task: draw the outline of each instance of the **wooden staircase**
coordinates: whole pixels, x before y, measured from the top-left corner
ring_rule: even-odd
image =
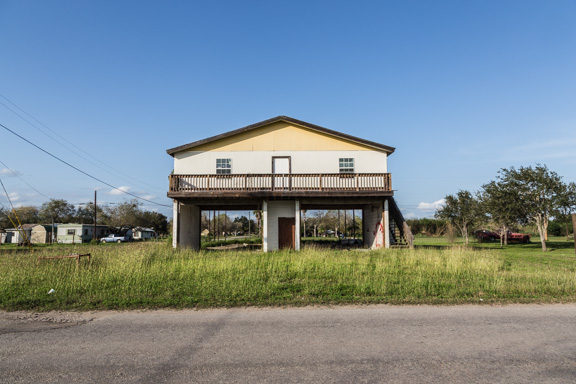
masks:
[[[413,235],[393,197],[389,197],[388,201],[390,224],[389,222],[390,230],[390,241],[391,247],[408,247],[413,248]]]

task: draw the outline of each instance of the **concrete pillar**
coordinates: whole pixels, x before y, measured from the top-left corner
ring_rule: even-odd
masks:
[[[262,204],[262,219],[261,217],[263,229],[262,227],[263,241],[263,252],[268,252],[268,203],[265,199]]]
[[[294,248],[299,250],[299,202],[294,200],[284,200],[278,201],[272,200],[263,202],[263,251],[265,252],[277,250],[279,249],[279,218],[290,218],[294,219]]]
[[[180,218],[179,203],[178,201],[174,199],[173,202],[173,217],[172,244],[173,248],[177,248],[177,247],[179,243],[179,230],[180,226],[179,224]]]
[[[179,204],[178,226],[177,237],[177,246],[185,248],[191,248],[196,250],[200,250],[200,239],[201,211],[199,207],[195,205],[183,204]]]
[[[300,251],[300,242],[301,236],[300,229],[301,223],[300,218],[301,220],[300,213],[300,201],[296,199],[295,204],[295,213],[294,211],[295,217],[295,244],[294,246],[296,251]]]
[[[390,231],[389,210],[389,204],[388,200],[385,200],[384,203],[383,217],[384,235],[384,240],[385,248],[390,248],[391,244],[390,239]]]
[[[381,203],[377,203],[363,206],[363,232],[364,245],[372,249],[377,249],[385,246],[384,234],[383,211],[383,207]]]

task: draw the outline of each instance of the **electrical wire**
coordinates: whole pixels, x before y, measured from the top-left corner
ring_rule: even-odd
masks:
[[[122,176],[123,177],[128,178],[140,184],[159,190],[159,188],[157,187],[136,179],[107,164],[93,156],[50,128],[30,114],[25,111],[1,93],[0,96],[21,112],[48,130],[61,139],[61,141],[55,139],[17,112],[15,111],[0,100],[0,105],[2,105],[21,119],[36,129],[55,142],[89,163],[106,172],[112,172]],[[95,163],[69,147],[63,144],[62,141],[66,142],[81,152],[105,166],[105,168]]]
[[[160,203],[147,199],[143,198],[139,196],[121,189],[94,176],[84,171],[60,158],[56,156],[25,138],[2,124],[0,126],[9,132],[26,142],[48,155],[64,164],[73,169],[113,189],[125,194],[133,197],[159,206],[170,207],[170,205]]]
[[[15,176],[17,177],[24,183],[29,187],[41,195],[49,199],[51,198],[47,196],[38,190],[28,183],[15,172],[11,169],[3,162],[0,159],[0,163],[9,171]]]
[[[19,225],[17,226],[12,219],[10,215],[11,214],[8,214],[8,218],[9,218],[11,222],[25,240],[28,245],[31,246],[31,244],[28,238],[20,221],[16,211],[14,207],[3,183],[1,179],[0,178],[0,183],[12,208],[12,212],[13,212]]]

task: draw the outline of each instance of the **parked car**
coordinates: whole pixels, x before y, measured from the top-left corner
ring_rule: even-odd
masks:
[[[111,243],[116,242],[118,243],[131,241],[131,237],[128,235],[111,234],[107,236],[100,239],[101,242],[106,243]]]
[[[501,232],[495,232],[487,230],[480,230],[475,232],[475,236],[480,242],[485,241],[495,241],[501,239]],[[508,241],[511,242],[530,243],[530,235],[528,234],[517,233],[508,231],[506,236]]]
[[[507,239],[510,243],[511,242],[530,243],[531,242],[529,234],[516,233],[509,231],[507,233]]]
[[[500,235],[498,233],[487,230],[479,230],[475,232],[475,236],[480,242],[485,241],[494,241],[498,239],[499,240],[500,239]]]

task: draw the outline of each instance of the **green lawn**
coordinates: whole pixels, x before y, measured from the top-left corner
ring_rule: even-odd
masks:
[[[300,252],[283,251],[267,253],[243,251],[222,252],[173,250],[166,242],[46,247],[30,252],[10,253],[2,245],[0,252],[0,309],[11,310],[68,310],[158,308],[202,308],[213,307],[372,303],[410,304],[521,303],[576,302],[576,259],[573,243],[560,238],[549,239],[549,252],[542,253],[539,242],[524,245],[516,244],[500,249],[499,244],[473,243],[466,248],[460,239],[451,244],[442,238],[416,238],[415,249],[367,250],[346,250],[306,247]],[[36,261],[38,256],[63,255],[72,252],[92,252],[92,261],[82,260],[79,269],[72,259]]]

